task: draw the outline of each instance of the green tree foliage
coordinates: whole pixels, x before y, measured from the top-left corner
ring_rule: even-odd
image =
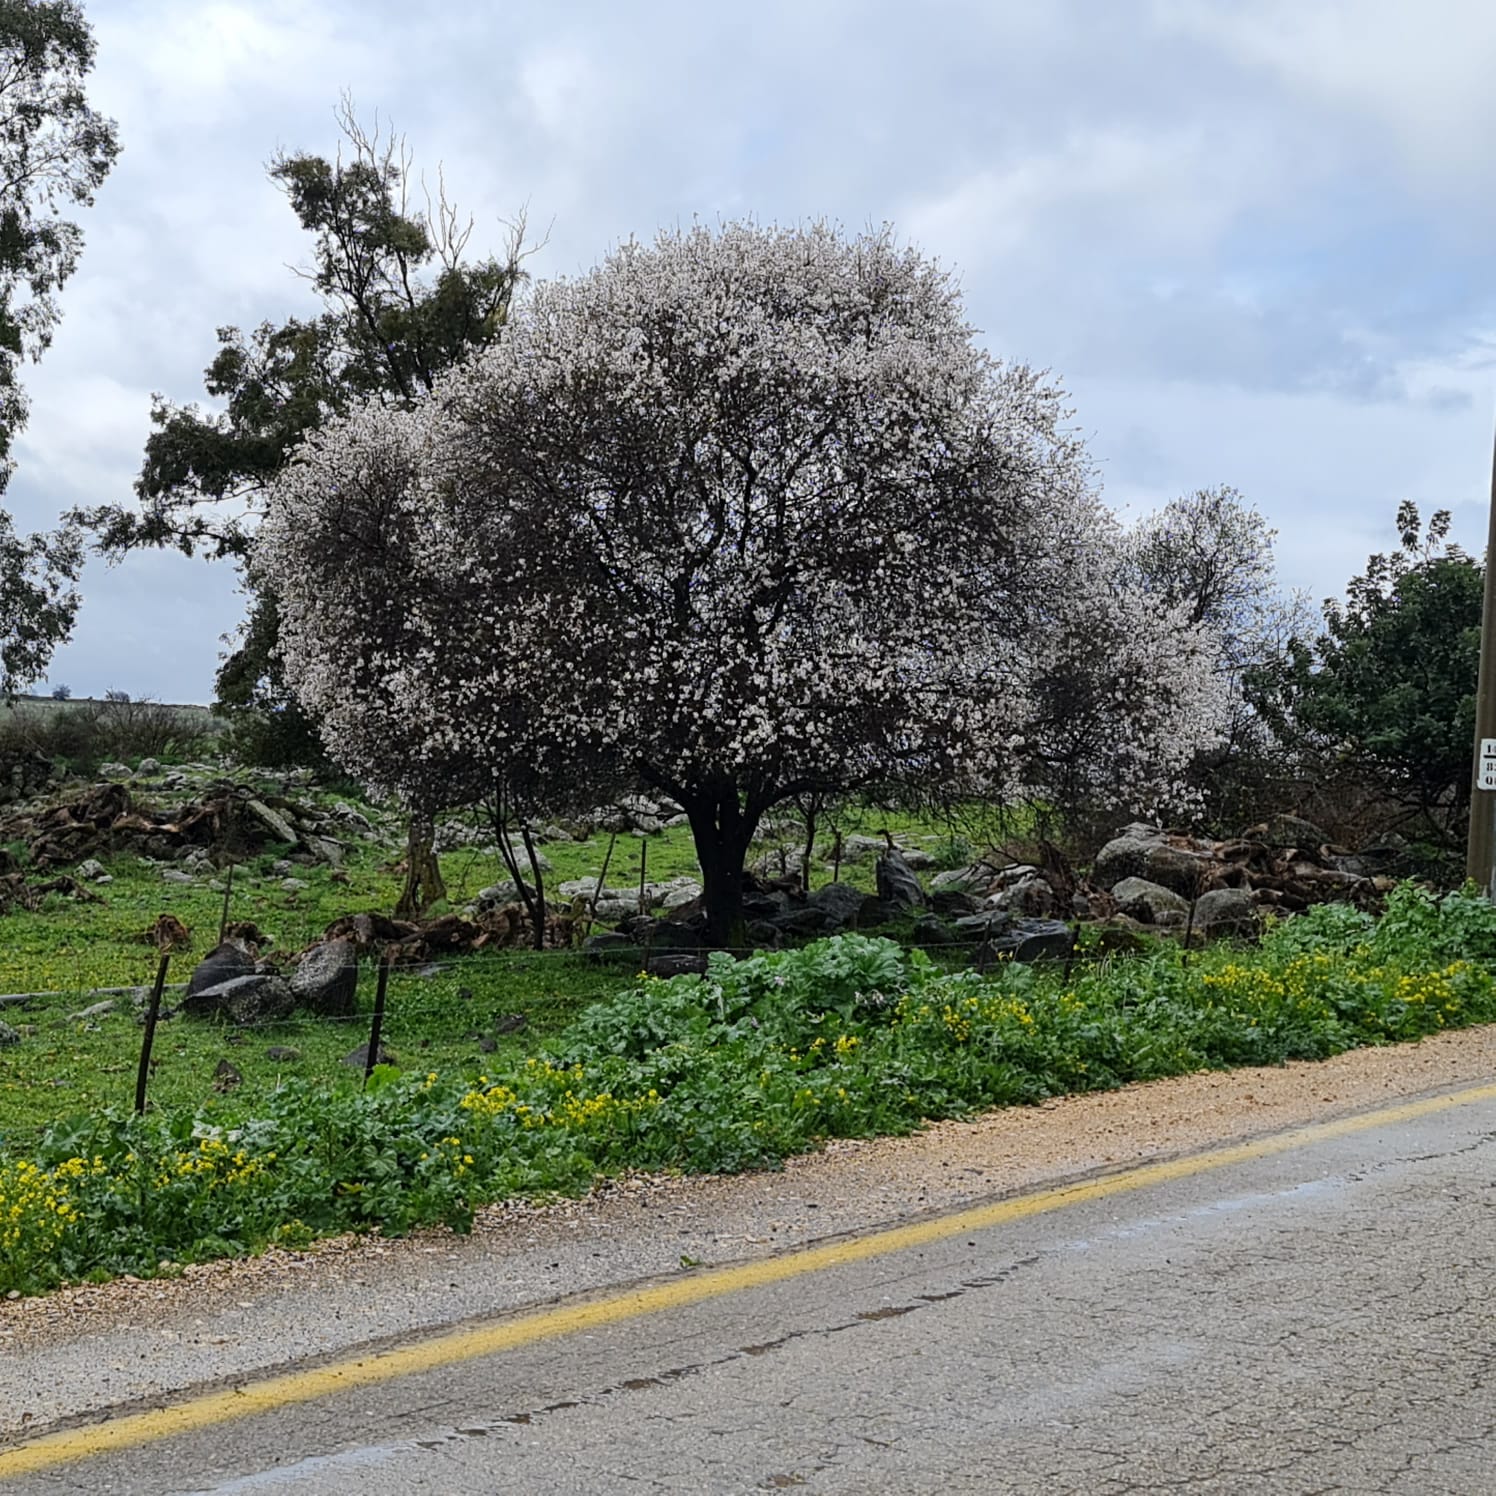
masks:
[[[155,547],[239,562],[250,604],[246,622],[218,677],[218,706],[237,721],[241,745],[262,759],[301,762],[320,750],[316,731],[284,689],[276,656],[279,610],[246,563],[267,486],[282,467],[285,453],[324,421],[368,399],[401,409],[431,389],[445,370],[498,335],[521,276],[523,225],[515,225],[504,255],[468,259],[472,223],[461,219],[440,190],[434,201],[412,180],[410,155],[400,138],[360,126],[346,100],[338,115],[345,146],[333,159],[309,153],[282,154],[269,169],[314,245],[310,264],[300,271],[322,302],[319,314],[252,329],[218,328],[218,351],[204,374],[211,407],[156,398],[134,506],[106,505],[80,513],[104,554],[117,561],[136,548]]]
[[[0,701],[5,701],[44,676],[56,646],[68,639],[80,598],[74,582],[82,563],[82,542],[75,528],[66,528],[54,534],[17,535],[8,514],[0,509]]]
[[[1448,540],[1449,512],[1435,512],[1425,529],[1415,504],[1404,502],[1398,512],[1399,550],[1370,556],[1364,573],[1350,580],[1344,602],[1332,599],[1324,606],[1324,630],[1313,645],[1296,640],[1281,668],[1260,673],[1253,684],[1255,698],[1283,733],[1332,772],[1358,777],[1383,800],[1406,809],[1427,833],[1458,837],[1468,812],[1483,585],[1482,565]]]
[[[115,124],[89,107],[82,84],[94,61],[94,40],[75,0],[0,0],[0,491],[10,478],[12,442],[26,420],[28,405],[19,377],[23,362],[38,359],[50,343],[61,315],[57,295],[76,267],[82,248],[82,230],[62,213],[66,206],[88,206],[119,151]],[[69,636],[79,599],[75,585],[83,550],[71,526],[49,535],[17,536],[9,515],[0,509],[0,699],[40,679],[57,645]]]

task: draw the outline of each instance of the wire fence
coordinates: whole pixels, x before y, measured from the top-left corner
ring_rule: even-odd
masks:
[[[295,1081],[344,1086],[367,1078],[376,1064],[464,1073],[516,1061],[581,1008],[648,975],[670,976],[706,969],[709,953],[638,942],[593,951],[504,949],[442,958],[401,959],[394,951],[365,951],[334,1006],[288,1001],[286,982],[271,986],[271,1001],[256,1011],[252,982],[241,1005],[192,1005],[186,980],[197,959],[186,953],[159,956],[152,980],[62,991],[0,995],[0,1020],[20,1033],[21,1044],[0,1049],[0,1086],[26,1093],[30,1104],[0,1128],[0,1147],[15,1148],[35,1141],[49,1124],[81,1111],[128,1108],[194,1112],[204,1106],[247,1115],[256,1100]],[[958,939],[910,945],[941,966],[987,968],[1016,958],[1021,948],[996,949],[992,940]],[[1072,964],[1093,957],[1077,947],[1078,926],[1054,922],[1046,940],[1022,955],[1068,977]],[[738,958],[762,953],[762,946],[726,949],[724,956]],[[263,962],[256,974],[263,980],[290,973]]]

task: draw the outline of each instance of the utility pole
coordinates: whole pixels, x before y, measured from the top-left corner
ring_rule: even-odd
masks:
[[[1496,449],[1493,449],[1493,464],[1483,598],[1467,862],[1467,877],[1475,882],[1490,901],[1496,902]]]

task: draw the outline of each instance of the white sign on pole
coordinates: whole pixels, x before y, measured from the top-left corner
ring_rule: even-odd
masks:
[[[1483,791],[1496,791],[1496,738],[1485,738],[1481,740],[1477,779],[1477,788]]]

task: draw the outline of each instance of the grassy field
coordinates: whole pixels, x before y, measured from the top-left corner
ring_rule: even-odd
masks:
[[[204,881],[185,886],[162,881],[162,869],[129,856],[102,859],[114,882],[99,889],[101,903],[83,903],[52,894],[38,911],[0,915],[0,994],[43,994],[27,1004],[0,1007],[0,1018],[22,1031],[22,1043],[0,1049],[0,1149],[24,1150],[59,1117],[132,1104],[142,1029],[130,995],[117,996],[109,1013],[77,1017],[100,1001],[99,988],[142,988],[153,979],[158,953],[140,938],[161,914],[173,914],[192,931],[192,949],[173,956],[169,980],[180,983],[216,941],[224,898]],[[383,1039],[402,1065],[466,1075],[533,1048],[564,1027],[580,1009],[636,977],[628,961],[604,964],[571,952],[494,951],[393,972]],[[247,1116],[292,1078],[356,1084],[358,1073],[341,1060],[367,1038],[375,982],[372,969],[364,969],[356,1016],[336,1021],[304,1015],[261,1028],[231,1030],[220,1024],[174,1018],[158,1030],[149,1089],[154,1108],[205,1112],[228,1123]],[[288,892],[275,866],[291,849],[273,846],[234,870],[229,918],[253,921],[274,939],[267,952],[295,952],[318,938],[332,921],[349,913],[391,910],[399,890],[393,846],[354,842],[342,870],[296,865],[290,871],[308,887]],[[679,826],[649,837],[619,835],[608,864],[607,887],[625,889],[698,873],[688,830]],[[950,832],[909,817],[865,808],[838,818],[843,835],[897,833],[936,853],[964,854],[968,847],[949,847]],[[483,888],[508,878],[499,858],[460,848],[441,858],[451,908],[460,908]],[[610,838],[601,832],[585,841],[548,841],[549,887],[600,873]],[[841,880],[872,890],[874,863],[871,858],[840,867]],[[798,833],[756,847],[755,856],[799,845]],[[220,1061],[229,1063],[241,1078],[230,1090],[218,1090]],[[830,881],[829,868],[816,868],[812,884]]]

